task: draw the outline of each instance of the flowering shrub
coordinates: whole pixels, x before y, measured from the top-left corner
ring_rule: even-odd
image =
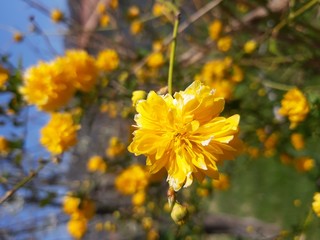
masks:
[[[120,1],[116,0],[68,1],[69,12],[63,8],[27,0],[23,2],[45,14],[50,24],[56,26],[58,36],[65,41],[65,50],[54,51],[53,36],[36,16],[29,16],[29,29],[10,29],[11,45],[17,48],[39,43],[33,37],[42,37],[52,54],[34,63],[14,62],[6,51],[0,52],[0,202],[8,212],[32,205],[37,213],[46,208],[44,220],[31,219],[32,225],[15,223],[10,226],[0,224],[1,233],[13,239],[32,238],[93,239],[206,239],[218,232],[238,239],[319,239],[319,173],[320,105],[318,77],[318,59],[320,55],[318,34],[320,26],[317,22],[318,1],[250,1],[246,0],[226,1],[217,0],[177,1],[162,0],[152,1]]]

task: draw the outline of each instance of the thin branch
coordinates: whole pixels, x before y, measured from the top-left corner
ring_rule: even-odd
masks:
[[[28,183],[34,178],[38,175],[38,173],[50,162],[48,161],[44,161],[43,160],[39,161],[40,165],[39,166],[35,171],[31,170],[28,176],[23,179],[10,190],[5,193],[0,199],[0,204],[2,204],[6,201],[11,197],[13,196],[15,192],[16,192],[21,188]]]

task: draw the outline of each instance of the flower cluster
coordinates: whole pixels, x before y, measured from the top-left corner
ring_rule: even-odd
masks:
[[[69,194],[64,197],[63,202],[63,211],[67,214],[71,216],[71,217],[67,224],[67,229],[71,236],[72,236],[77,239],[80,239],[86,233],[88,226],[88,220],[89,220],[94,216],[96,207],[95,206],[94,202],[88,199],[83,199]]]
[[[228,100],[228,99],[232,98],[233,90],[235,85],[243,80],[243,73],[241,68],[237,65],[233,63],[231,57],[227,57],[220,60],[212,60],[206,63],[203,67],[200,74],[196,75],[195,79],[203,82],[212,88],[216,89],[216,97],[222,97]]]
[[[138,206],[142,205],[144,203],[145,199],[145,191],[149,183],[149,175],[144,167],[143,167],[139,165],[135,164],[126,169],[118,175],[115,181],[115,185],[117,190],[121,193],[125,195],[133,195],[132,197],[132,201],[133,205]]]
[[[99,69],[106,70],[106,67],[110,71],[115,69],[118,65],[119,61],[117,53],[112,50],[107,50],[107,52],[102,52],[98,57],[97,61],[83,50],[68,50],[64,56],[57,58],[50,62],[40,62],[36,65],[29,68],[24,75],[24,85],[20,90],[26,101],[30,104],[36,105],[40,110],[49,111],[55,111],[66,105],[74,95],[75,91],[79,90],[85,92],[89,92],[96,85]]]
[[[78,129],[79,131],[80,126],[74,123],[72,115],[69,113],[53,113],[49,122],[41,130],[41,136],[40,140],[41,144],[47,148],[47,150],[53,154],[60,154],[67,150],[75,144],[77,140],[76,135]]]
[[[300,90],[296,88],[292,88],[294,89],[289,90],[284,96],[281,102],[281,107],[279,110],[279,114],[284,116],[288,116],[289,119],[291,124],[290,125],[290,129],[294,129],[300,122],[304,121],[306,117],[310,110],[308,102],[306,98]]]
[[[151,91],[148,95],[147,99],[139,101],[136,107],[138,113],[135,117],[136,125],[137,129],[134,133],[134,137],[132,142],[128,148],[129,151],[138,155],[143,154],[147,156],[147,165],[151,174],[158,172],[163,168],[167,169],[168,175],[167,180],[172,188],[177,191],[182,187],[187,187],[191,185],[194,178],[202,181],[206,175],[217,179],[219,175],[217,164],[229,159],[233,159],[238,153],[241,147],[241,142],[238,138],[238,126],[240,118],[238,114],[227,118],[219,116],[224,107],[224,98],[216,98],[214,90],[198,81],[194,81],[186,90],[175,93],[173,97],[168,94],[164,96]]]

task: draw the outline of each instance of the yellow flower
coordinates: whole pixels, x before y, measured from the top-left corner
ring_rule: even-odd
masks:
[[[147,156],[147,164],[152,175],[164,168],[168,171],[168,175],[167,180],[176,192],[182,187],[187,187],[191,185],[194,178],[202,181],[206,175],[216,179],[219,176],[217,164],[225,160],[234,158],[240,150],[241,142],[238,138],[238,126],[240,118],[239,114],[228,118],[218,116],[224,108],[224,99],[215,97],[213,90],[198,81],[194,81],[186,90],[175,93],[173,97],[168,94],[164,96],[158,95],[152,91],[148,94],[147,100],[142,100],[138,102],[136,109],[138,113],[135,117],[137,129],[134,133],[134,137],[132,142],[128,148],[128,150],[136,155],[143,154]]]
[[[232,45],[232,38],[230,36],[226,36],[221,38],[217,41],[217,46],[218,50],[223,51],[221,52],[225,52],[229,51]]]
[[[132,204],[135,206],[142,206],[144,204],[146,197],[145,191],[141,190],[142,191],[139,191],[132,196]]]
[[[128,10],[128,13],[127,14],[129,18],[135,18],[139,16],[140,12],[140,10],[138,6],[132,5],[134,6],[130,6]]]
[[[81,199],[73,196],[70,193],[63,198],[63,210],[65,213],[70,215],[78,211],[80,205]]]
[[[312,208],[314,212],[315,212],[318,217],[320,217],[320,192],[316,192],[313,197]]]
[[[280,154],[280,160],[282,164],[287,165],[291,164],[293,162],[293,158],[289,155],[285,153],[281,153],[283,154]]]
[[[294,163],[295,163],[295,165],[296,169],[300,172],[304,172],[309,171],[314,168],[315,164],[315,163],[314,159],[313,159],[309,157],[301,157],[297,159],[296,159]]]
[[[106,12],[106,6],[103,2],[99,2],[97,5],[96,11],[97,13],[102,15],[103,14]]]
[[[8,154],[9,150],[9,146],[8,142],[6,138],[2,136],[0,136],[0,155],[4,156]]]
[[[118,5],[118,0],[111,0],[110,3],[110,7],[114,9],[116,9],[117,8],[119,4]]]
[[[156,240],[160,239],[158,231],[154,229],[150,229],[152,230],[148,231],[147,235],[146,240]]]
[[[63,12],[60,11],[62,10],[57,9],[53,9],[51,12],[51,20],[55,23],[61,22],[64,18],[64,16]]]
[[[87,170],[90,172],[98,172],[105,173],[107,169],[107,165],[103,159],[102,157],[98,156],[92,156],[88,161],[87,166]]]
[[[279,114],[284,116],[288,116],[289,119],[291,124],[290,125],[290,129],[292,129],[296,127],[300,122],[304,121],[304,120],[309,112],[309,105],[306,98],[305,97],[301,91],[296,88],[289,90],[284,96],[281,102],[281,107],[279,110]]]
[[[297,133],[293,133],[291,136],[291,143],[297,151],[298,150],[302,150],[304,147],[304,139],[302,134]]]
[[[209,85],[210,87],[215,89],[216,91],[215,96],[217,97],[221,97],[227,100],[229,100],[232,98],[232,94],[234,90],[234,86],[230,81],[222,80],[218,80],[213,82]]]
[[[69,73],[69,69],[73,66],[65,65],[63,60],[60,57],[58,60],[47,63],[45,62],[40,62],[35,66],[30,67],[24,74],[24,86],[20,90],[26,101],[30,104],[36,105],[39,110],[49,111],[53,111],[58,109],[67,104],[73,95],[75,90],[73,82]]]
[[[2,88],[5,84],[9,77],[9,71],[0,65],[0,88]]]
[[[111,158],[113,158],[122,154],[125,150],[125,145],[121,142],[119,138],[115,137],[111,137],[109,141],[109,146],[106,151],[106,155]]]
[[[134,20],[131,24],[130,29],[130,33],[131,31],[132,35],[136,35],[142,31],[143,27],[143,23],[139,20]]]
[[[146,171],[142,166],[135,164],[126,169],[116,177],[115,184],[117,190],[121,193],[125,195],[131,195],[143,190],[147,187],[148,183],[148,175]]]
[[[81,239],[83,237],[87,230],[87,224],[88,226],[87,219],[86,219],[82,217],[74,216],[75,217],[71,217],[67,224],[67,229],[70,235],[75,238],[77,239]]]
[[[116,51],[111,49],[106,49],[102,51],[101,51],[98,55],[96,62],[97,67],[102,71],[109,72],[115,70],[119,65],[119,57]]]
[[[156,17],[158,17],[164,14],[167,14],[168,12],[168,10],[164,4],[156,2],[157,3],[154,3],[152,10],[152,14]]]
[[[228,175],[220,173],[219,178],[220,179],[215,180],[214,178],[212,181],[212,185],[216,190],[220,190],[225,191],[229,189],[230,187],[230,180]]]
[[[257,46],[257,42],[254,40],[250,40],[245,43],[243,48],[245,53],[249,54],[253,52],[256,48]]]
[[[132,99],[131,97],[132,102],[132,106],[136,106],[137,102],[140,100],[145,99],[145,98],[147,94],[145,91],[141,90],[135,90],[137,91],[133,91],[132,94]]]
[[[108,14],[102,14],[99,19],[99,25],[102,27],[106,27],[108,26],[110,22],[110,18]]]
[[[210,24],[209,29],[209,35],[212,40],[217,40],[219,37],[222,30],[222,22],[219,20],[217,19],[215,20]]]
[[[232,68],[232,74],[231,79],[233,82],[237,82],[237,83],[242,81],[243,79],[243,72],[241,68],[237,65],[233,65]]]
[[[24,35],[20,32],[17,31],[13,33],[13,38],[14,42],[18,42],[16,43],[23,41],[24,37]]]
[[[69,71],[71,72],[71,76],[74,86],[82,91],[87,92],[91,90],[94,86],[97,80],[98,70],[96,66],[95,59],[89,55],[86,51],[82,50],[67,50],[65,56],[63,59],[65,64],[67,64],[63,67],[69,67]]]
[[[95,205],[93,201],[89,199],[84,198],[84,199],[74,196],[70,193],[63,198],[63,211],[67,214],[75,216],[77,216],[85,218],[89,220],[90,219],[94,216],[95,212]]]
[[[153,68],[161,68],[159,67],[163,66],[164,62],[165,62],[163,54],[159,52],[155,52],[151,54],[150,54],[147,60],[147,63],[148,67]]]
[[[80,125],[75,125],[73,121],[72,115],[68,113],[53,113],[49,122],[41,130],[41,138],[40,140],[41,144],[47,148],[47,150],[53,154],[60,154],[65,151],[69,149],[70,147],[74,146],[77,140],[76,136],[77,130],[80,129]]]

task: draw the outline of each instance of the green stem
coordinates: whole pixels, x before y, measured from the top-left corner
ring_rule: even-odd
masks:
[[[170,60],[169,66],[168,83],[168,92],[171,96],[172,94],[172,87],[173,71],[175,56],[177,39],[178,29],[180,18],[180,14],[179,12],[176,16],[174,26],[173,33],[173,37],[171,45]]]
[[[312,0],[308,2],[296,11],[290,14],[289,17],[283,20],[277,25],[276,26],[273,30],[273,35],[275,35],[286,25],[292,20],[299,16],[305,12],[314,5],[320,2],[319,0]]]

